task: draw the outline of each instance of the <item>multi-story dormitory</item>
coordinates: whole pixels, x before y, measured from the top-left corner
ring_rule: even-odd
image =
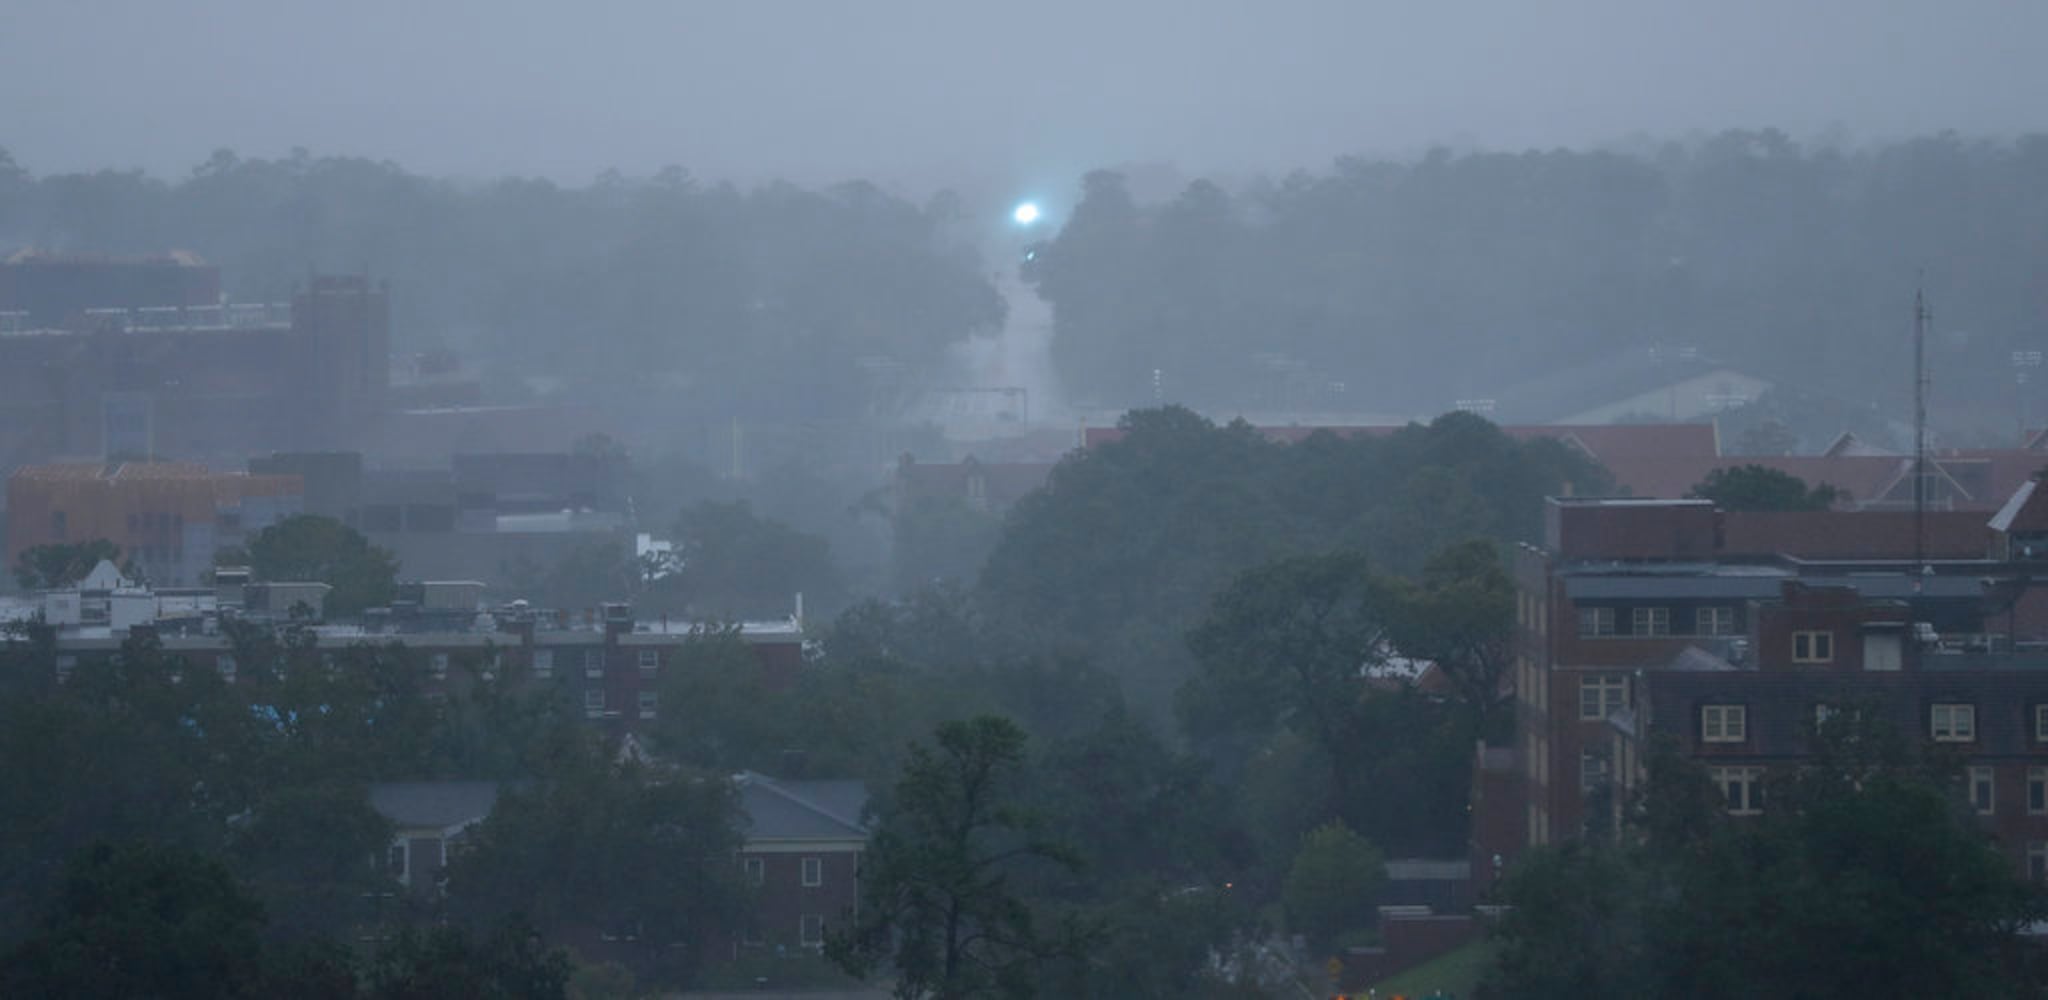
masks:
[[[2048,876],[2048,586],[2035,578],[2048,572],[2048,487],[2025,483],[1997,513],[1940,511],[1723,512],[1705,500],[1552,499],[1543,544],[1521,547],[1516,560],[1518,645],[1513,746],[1480,748],[1475,764],[1473,849],[1476,871],[1497,870],[1527,847],[1573,838],[1596,826],[1612,826],[1644,772],[1647,741],[1662,733],[1708,768],[1734,814],[1762,811],[1764,775],[1812,753],[1816,719],[1853,704],[1963,758],[1969,798],[2016,864],[2038,877]]]
[[[532,682],[561,684],[583,705],[585,717],[615,736],[631,733],[658,716],[661,673],[701,631],[701,626],[681,621],[636,619],[630,604],[610,604],[590,620],[516,607],[479,612],[473,605],[455,611],[423,605],[370,616],[364,625],[312,625],[320,650],[339,650],[358,644],[401,643],[426,677],[429,692],[463,680],[472,671],[521,670]],[[127,624],[85,624],[60,628],[54,638],[59,676],[92,659],[113,656],[134,636],[153,633],[165,653],[182,659],[186,669],[214,669],[232,684],[239,671],[233,640],[209,609],[214,602],[190,600],[180,591],[167,605],[177,610],[139,616]],[[740,623],[738,637],[751,649],[764,680],[773,687],[793,683],[804,662],[804,629],[799,619]],[[473,593],[482,589],[477,583],[451,582],[415,586]],[[0,643],[27,640],[0,633]],[[23,605],[15,609],[31,615],[36,609]]]

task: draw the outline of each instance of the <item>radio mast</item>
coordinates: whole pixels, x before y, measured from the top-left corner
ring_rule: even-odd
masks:
[[[1925,558],[1925,517],[1927,496],[1926,399],[1929,383],[1925,355],[1925,337],[1931,314],[1926,304],[1923,291],[1916,288],[1914,308],[1914,557],[1916,572],[1924,577],[1927,569]],[[1914,587],[1918,591],[1920,582],[1916,579]]]

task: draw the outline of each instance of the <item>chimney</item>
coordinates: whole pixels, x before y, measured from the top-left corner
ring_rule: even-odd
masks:
[[[608,639],[623,634],[631,633],[634,629],[633,609],[631,604],[623,603],[605,603],[602,608],[602,615],[604,632]]]

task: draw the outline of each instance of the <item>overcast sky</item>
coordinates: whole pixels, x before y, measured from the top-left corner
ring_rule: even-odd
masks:
[[[1663,138],[1730,127],[1776,126],[1805,137],[1833,128],[1861,140],[1946,129],[2005,135],[2048,128],[2048,3],[2043,0],[1274,0],[1052,0],[999,4],[959,0],[620,2],[123,2],[7,0],[0,2],[0,144],[36,174],[113,165],[180,177],[217,148],[274,157],[294,148],[395,160],[415,172],[472,176],[542,174],[579,184],[608,166],[641,175],[673,163],[710,177],[788,176],[808,183],[863,175],[915,186],[948,182],[1068,185],[1089,166],[1172,161],[1188,173],[1321,166],[1345,152],[1408,154],[1438,143],[1496,148],[1599,144],[1639,134]]]

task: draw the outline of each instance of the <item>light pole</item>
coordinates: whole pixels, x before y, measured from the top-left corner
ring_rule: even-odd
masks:
[[[2014,371],[2018,412],[2018,429],[2023,443],[2029,429],[2027,404],[2028,386],[2032,379],[2031,374],[2043,364],[2044,352],[2040,350],[2016,350],[2011,353],[2011,363]]]

